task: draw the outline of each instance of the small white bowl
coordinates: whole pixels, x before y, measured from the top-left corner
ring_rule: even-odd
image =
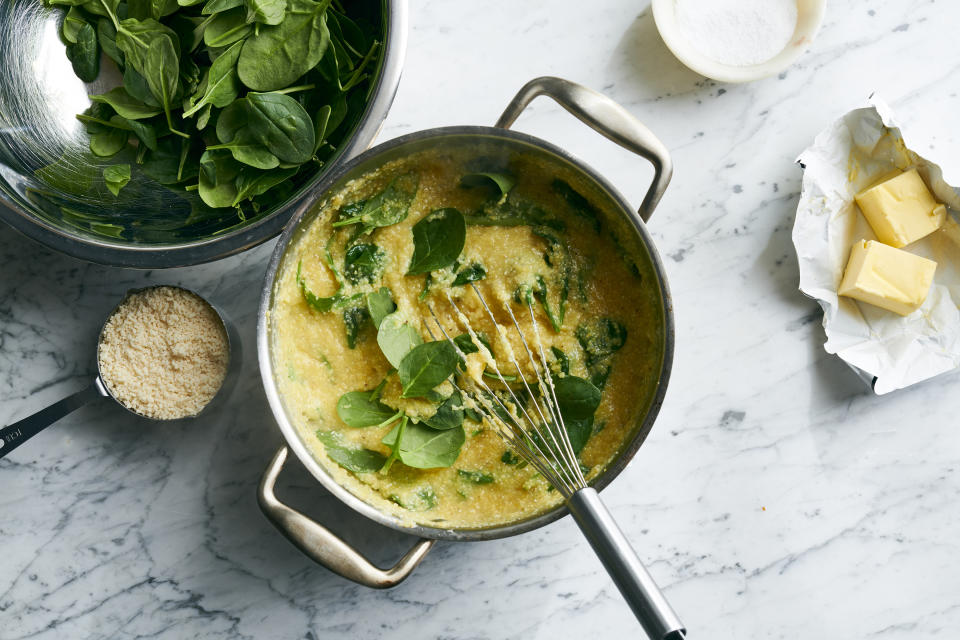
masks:
[[[789,44],[778,54],[769,60],[755,65],[737,66],[720,63],[700,53],[684,35],[677,24],[675,8],[676,0],[651,0],[655,23],[666,45],[678,60],[693,71],[710,78],[723,82],[737,83],[751,81],[772,75],[791,65],[805,50],[813,40],[824,16],[826,0],[797,0],[798,13],[796,26]]]

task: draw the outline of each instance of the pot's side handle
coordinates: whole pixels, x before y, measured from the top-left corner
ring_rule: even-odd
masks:
[[[350,580],[371,588],[389,588],[397,585],[411,574],[434,544],[434,540],[422,539],[392,567],[386,570],[378,568],[356,550],[323,526],[278,500],[274,493],[274,486],[288,455],[288,447],[282,447],[276,454],[262,477],[258,493],[259,506],[266,517],[303,553],[328,569]]]
[[[671,180],[673,169],[669,151],[652,132],[625,109],[609,98],[584,86],[556,77],[545,76],[529,81],[516,95],[500,117],[495,126],[501,128],[509,128],[534,98],[541,95],[547,95],[580,120],[615,143],[647,159],[653,164],[655,172],[654,179],[638,211],[643,221],[647,222]]]

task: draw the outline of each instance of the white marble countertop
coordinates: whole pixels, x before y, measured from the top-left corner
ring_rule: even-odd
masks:
[[[741,86],[715,84],[688,71],[672,58],[658,37],[647,2],[464,3],[413,1],[410,44],[402,85],[380,140],[440,124],[491,124],[519,86],[536,75],[555,74],[594,87],[621,102],[660,136],[674,154],[676,176],[651,225],[673,288],[677,325],[676,361],[665,405],[652,434],[628,468],[603,495],[695,638],[955,638],[960,624],[960,525],[953,510],[960,491],[960,449],[955,408],[960,379],[951,374],[885,397],[875,397],[841,361],[824,353],[819,308],[797,292],[798,268],[789,237],[802,174],[793,159],[828,122],[877,90],[897,111],[918,151],[960,153],[957,38],[960,4],[941,1],[831,2],[819,37],[798,64],[776,77]],[[311,564],[269,525],[256,508],[255,484],[281,439],[264,399],[254,358],[255,305],[271,244],[221,262],[192,269],[140,272],[99,267],[56,255],[2,227],[0,237],[0,424],[8,423],[82,387],[92,378],[94,338],[105,314],[128,288],[153,283],[184,283],[221,304],[239,325],[245,346],[244,374],[230,410],[209,421],[174,427],[144,424],[107,403],[76,412],[0,462],[0,639],[23,638],[524,638],[639,637],[638,626],[569,518],[527,535],[495,542],[438,545],[408,582],[389,592],[368,591]],[[646,164],[603,139],[542,98],[516,126],[574,151],[639,204],[651,172]],[[330,522],[381,561],[396,558],[410,540],[351,516],[293,464],[280,493],[293,503]]]

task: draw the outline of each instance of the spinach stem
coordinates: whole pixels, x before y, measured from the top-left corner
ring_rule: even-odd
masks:
[[[399,418],[403,416],[403,411],[399,410],[398,412],[386,420],[374,426],[376,428],[381,428],[385,427],[394,422]]]
[[[398,459],[404,431],[409,419],[407,416],[403,416],[398,429],[396,440],[392,448],[391,454],[385,462],[379,473],[385,475],[388,473],[394,461]]]
[[[349,80],[342,90],[343,92],[347,92],[355,86],[364,78],[360,75],[372,58],[380,43],[375,40],[370,49],[358,66]]]
[[[101,5],[103,6],[106,14],[112,21],[117,32],[121,32],[121,27],[118,20],[110,8],[105,0],[100,0]]]
[[[335,222],[330,226],[334,228],[354,224],[361,221],[362,216],[358,215],[347,219]]]
[[[272,93],[283,94],[288,94],[301,91],[309,90],[315,88],[316,84],[308,84],[304,85],[299,85],[273,91]]]
[[[133,131],[129,125],[125,125],[111,122],[98,118],[81,114],[77,114],[76,117],[79,121],[98,124],[112,128],[129,131]]]
[[[201,22],[192,32],[192,39],[197,43],[191,51],[191,54],[197,47],[203,41],[202,34],[212,20],[217,17],[218,14],[214,13]]]
[[[370,398],[373,402],[380,398],[389,378],[390,374],[394,370],[391,370],[371,393]],[[329,365],[329,361],[326,361],[328,365]]]

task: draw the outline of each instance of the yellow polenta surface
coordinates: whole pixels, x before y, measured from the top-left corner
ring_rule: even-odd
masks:
[[[557,505],[562,499],[532,467],[502,462],[506,447],[491,425],[465,420],[466,441],[453,467],[421,471],[395,462],[388,474],[347,472],[326,456],[316,431],[338,431],[346,444],[390,454],[381,440],[390,428],[349,428],[338,418],[336,404],[345,392],[374,389],[392,369],[377,345],[375,327],[367,320],[353,349],[348,348],[341,313],[321,313],[308,307],[296,282],[297,263],[315,295],[330,296],[338,287],[323,254],[328,245],[335,264],[343,264],[343,242],[327,243],[335,230],[338,238],[352,228],[332,229],[341,206],[380,193],[394,177],[414,170],[419,176],[419,189],[404,222],[376,230],[368,238],[387,252],[383,281],[347,289],[349,293],[389,287],[400,313],[430,341],[426,320],[430,304],[453,336],[464,331],[445,296],[453,296],[474,327],[492,338],[493,351],[506,374],[517,370],[506,362],[507,347],[470,287],[450,287],[451,273],[434,272],[429,295],[420,301],[426,275],[405,276],[413,251],[411,226],[437,208],[454,207],[466,214],[477,211],[490,194],[482,189],[465,189],[458,184],[479,149],[441,149],[415,153],[350,182],[339,192],[327,199],[291,246],[282,263],[269,319],[272,354],[279,390],[289,416],[309,450],[337,481],[363,500],[407,523],[444,528],[479,528],[525,520]],[[568,182],[600,209],[604,199],[579,182],[573,173],[557,169],[532,156],[516,155],[509,157],[510,172],[519,179],[510,195],[530,200],[566,225],[563,232],[554,232],[568,248],[577,274],[571,280],[568,308],[560,333],[555,332],[542,310],[535,306],[544,347],[560,347],[570,359],[570,374],[589,378],[575,328],[600,317],[613,318],[627,328],[626,343],[614,356],[591,437],[580,457],[591,479],[601,472],[627,443],[646,414],[655,389],[663,355],[662,301],[649,258],[641,249],[621,246],[634,241],[621,220],[606,218],[599,232],[550,186],[557,177]],[[518,283],[543,270],[547,243],[528,226],[469,226],[460,264],[482,263],[488,277],[477,283],[518,358],[524,353],[506,309],[511,306],[527,335],[533,335],[527,308],[512,301]],[[391,375],[381,401],[410,415],[429,417],[435,409],[425,400],[401,400],[397,375]],[[493,483],[473,484],[457,471],[481,471],[494,477]],[[476,374],[485,367],[480,354],[469,355],[469,370]],[[416,497],[426,491],[437,496],[432,507]]]

